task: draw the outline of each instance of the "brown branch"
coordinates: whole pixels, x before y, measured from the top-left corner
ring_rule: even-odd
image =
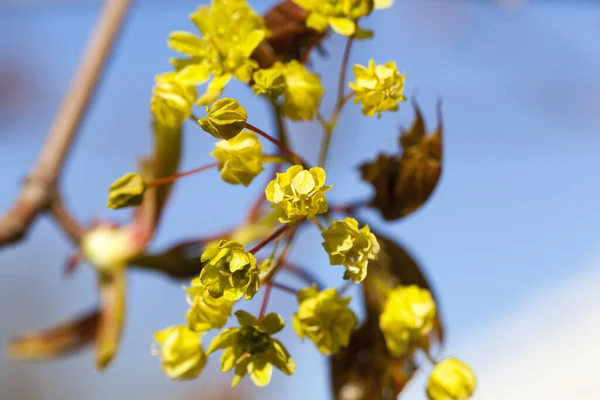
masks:
[[[106,0],[97,24],[77,72],[49,131],[48,135],[37,160],[31,169],[28,176],[14,205],[4,216],[0,217],[0,247],[21,240],[26,234],[31,225],[40,213],[51,209],[53,216],[71,239],[78,240],[83,229],[66,211],[57,195],[57,183],[72,145],[99,81],[126,15],[131,0]]]

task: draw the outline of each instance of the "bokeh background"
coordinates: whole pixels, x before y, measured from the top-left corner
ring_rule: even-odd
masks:
[[[600,379],[597,374],[600,331],[600,225],[598,172],[600,168],[600,3],[593,1],[397,0],[392,10],[374,13],[365,24],[377,30],[375,40],[355,45],[350,62],[395,61],[407,74],[407,94],[415,93],[433,128],[435,99],[442,97],[445,124],[444,175],[433,197],[420,211],[398,223],[384,224],[374,212],[362,214],[371,224],[401,240],[426,270],[441,300],[449,337],[445,352],[465,358],[478,372],[479,390],[475,399],[551,400],[600,398]],[[111,63],[84,124],[61,184],[68,204],[79,219],[90,222],[94,216],[125,220],[128,214],[111,212],[104,207],[107,187],[116,177],[135,168],[136,161],[150,149],[149,102],[154,74],[167,70],[171,53],[164,42],[172,30],[193,29],[186,16],[202,1],[137,0]],[[27,170],[35,158],[71,78],[101,5],[99,1],[62,1],[0,0],[0,211],[9,207]],[[64,359],[36,364],[15,364],[4,354],[0,361],[0,399],[5,400],[206,399],[232,376],[219,374],[216,357],[200,379],[185,383],[171,383],[160,371],[159,360],[149,355],[153,331],[183,321],[186,306],[180,283],[135,270],[129,278],[128,315],[121,351],[106,373],[95,372],[91,350]],[[69,278],[61,277],[64,261],[73,249],[46,219],[37,222],[25,243],[0,250],[0,343],[27,330],[45,327],[92,307],[97,302],[93,272],[86,265]],[[195,237],[238,223],[265,179],[257,179],[250,190],[221,184],[217,173],[209,172],[181,181],[153,247],[162,248],[181,238]],[[408,126],[414,113],[407,102],[400,111],[377,120],[364,118],[353,105],[347,106],[333,142],[328,179],[335,187],[330,196],[331,202],[366,197],[371,189],[359,180],[355,167],[362,161],[395,147],[399,126]],[[233,395],[247,399],[328,399],[329,389],[327,363],[309,342],[302,345],[289,327],[280,335],[298,363],[297,373],[289,379],[277,372],[269,389],[256,391],[248,381]],[[320,245],[316,231],[307,230],[291,255],[332,285],[340,282],[340,269],[326,267],[325,252],[307,251]],[[186,126],[184,169],[208,163],[213,140],[192,125]],[[322,73],[327,92],[324,106],[330,110],[343,40],[335,36],[326,45],[330,59],[316,59],[315,65]],[[234,84],[226,92],[247,107],[252,123],[271,131],[273,126],[267,107],[240,84]],[[315,123],[291,125],[294,144],[309,159],[314,161],[321,131]],[[291,314],[295,299],[275,291],[271,309]],[[424,374],[419,374],[401,398],[424,399]],[[255,0],[250,3],[261,13],[273,5],[272,1]]]

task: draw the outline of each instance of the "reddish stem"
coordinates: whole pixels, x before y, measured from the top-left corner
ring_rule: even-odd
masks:
[[[268,281],[266,285],[265,292],[258,319],[262,318],[265,314],[270,296],[272,287],[273,286],[272,281]]]
[[[274,240],[287,230],[289,226],[288,224],[284,225],[283,225],[272,234],[254,247],[248,252],[254,255],[255,254],[272,241]]]
[[[215,163],[208,164],[192,170],[165,177],[154,180],[148,183],[147,188],[151,188],[172,182],[178,179],[198,173],[207,170],[218,167],[219,163],[215,161]]]
[[[246,122],[246,128],[256,133],[272,143],[276,146],[282,151],[290,156],[293,160],[295,164],[302,165],[298,156],[298,155],[288,148],[283,145],[280,141],[258,128]]]

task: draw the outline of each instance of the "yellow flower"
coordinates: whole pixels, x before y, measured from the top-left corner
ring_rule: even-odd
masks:
[[[357,323],[357,319],[353,311],[348,308],[350,297],[341,298],[337,295],[335,287],[319,292],[315,287],[309,287],[301,290],[298,294],[299,307],[293,318],[293,328],[301,338],[307,337],[314,342],[321,353],[328,355],[335,354],[343,347],[348,345],[351,333]]]
[[[283,93],[286,87],[286,82],[283,65],[279,62],[276,62],[272,68],[260,69],[255,72],[253,76],[254,83],[252,89],[255,95],[262,95],[273,101],[277,100],[279,96]]]
[[[192,108],[197,97],[197,93],[195,87],[185,84],[177,78],[176,73],[163,73],[155,77],[155,84],[151,99],[151,111],[155,118],[161,123],[167,126],[177,128],[191,115]]]
[[[86,232],[82,240],[81,247],[84,255],[98,270],[108,272],[117,269],[123,268],[137,255],[140,250],[136,244],[134,238],[134,232],[126,228],[113,227],[108,225],[100,225]]]
[[[252,298],[258,290],[259,286],[259,278],[260,270],[256,264],[256,260],[253,255],[245,251],[243,246],[237,242],[226,240],[221,240],[217,245],[207,246],[200,259],[204,264],[199,278],[201,283],[213,297],[218,298],[223,297],[228,300],[237,300],[243,296],[248,300]]]
[[[202,84],[209,80],[212,74],[215,84],[208,87],[207,93],[198,100],[198,104],[210,104],[218,97],[231,77],[246,83],[250,81],[253,71],[257,68],[258,64],[250,58],[252,53],[266,36],[267,32],[262,18],[253,11],[244,0],[213,0],[210,6],[202,6],[189,16],[202,34],[202,38],[187,32],[176,31],[171,34],[168,43],[171,48],[189,57],[185,59],[176,59],[172,61],[182,80],[195,84]]]
[[[206,364],[206,356],[201,346],[201,339],[200,335],[192,331],[186,326],[172,326],[155,333],[155,341],[159,346],[159,350],[153,353],[161,356],[162,369],[171,379],[180,380],[192,379],[198,376]]]
[[[107,204],[109,208],[115,209],[140,205],[144,198],[144,194],[146,189],[146,185],[142,177],[139,173],[128,173],[123,176],[111,184],[109,191],[109,198]]]
[[[436,364],[429,378],[427,386],[427,395],[429,400],[467,400],[472,397],[476,387],[476,378],[472,369],[466,364],[454,358],[449,358]]]
[[[210,154],[219,161],[219,169],[223,180],[232,184],[242,184],[247,187],[256,176],[263,171],[263,163],[264,159],[261,145],[255,133],[245,130],[229,141],[223,140],[216,143],[215,148]]]
[[[331,265],[343,265],[347,268],[343,279],[351,279],[355,282],[360,282],[364,280],[367,274],[368,261],[377,259],[380,249],[377,239],[374,234],[372,234],[368,225],[366,225],[359,230],[357,221],[353,218],[348,217],[341,221],[334,221],[322,234],[324,241],[322,244],[329,255]]]
[[[325,31],[329,26],[338,33],[345,36],[351,36],[356,32],[357,28],[356,21],[361,17],[369,15],[374,9],[386,8],[392,6],[393,0],[292,0],[297,4],[309,12],[306,23],[307,27],[312,28],[321,32]]]
[[[318,109],[321,99],[325,93],[319,77],[316,73],[309,72],[303,64],[295,60],[293,60],[284,66],[284,70],[286,86],[283,94],[284,100],[282,106],[282,111],[284,115],[294,121],[307,121],[312,120]]]
[[[281,342],[270,336],[282,330],[285,324],[279,314],[271,313],[259,319],[242,310],[239,310],[235,313],[241,328],[231,328],[223,331],[213,339],[207,352],[210,354],[219,349],[225,349],[221,357],[221,371],[226,372],[235,367],[235,375],[231,386],[236,386],[244,377],[248,373],[255,384],[260,387],[266,386],[271,380],[273,365],[287,375],[293,374],[296,366],[293,360]]]
[[[383,333],[388,349],[393,356],[402,358],[413,345],[419,345],[432,329],[436,314],[436,306],[430,292],[415,285],[408,286],[400,286],[391,291],[389,294],[380,317],[380,327]]]
[[[229,140],[237,136],[246,125],[247,119],[247,111],[234,99],[226,98],[215,101],[211,108],[206,107],[207,117],[201,118],[199,122],[203,130],[209,133],[216,138]]]
[[[214,298],[201,283],[199,278],[194,278],[191,282],[191,287],[185,289],[187,293],[187,299],[190,307],[186,314],[186,318],[188,322],[188,327],[192,330],[199,333],[207,331],[214,328],[222,328],[226,323],[228,318],[231,314],[234,302],[223,298]]]
[[[370,60],[367,68],[361,65],[355,65],[353,69],[356,81],[355,83],[350,83],[349,87],[355,91],[356,96],[354,100],[356,104],[362,103],[362,113],[367,116],[372,116],[376,114],[380,117],[382,112],[387,111],[398,111],[398,102],[406,100],[405,96],[403,95],[405,76],[397,71],[396,62],[389,62],[385,64],[376,66],[374,60]]]
[[[277,173],[276,178],[269,183],[265,190],[265,194],[268,201],[274,203],[273,207],[277,207],[280,211],[279,222],[290,222],[295,219],[305,217],[310,220],[316,215],[326,212],[328,208],[324,193],[329,190],[333,186],[325,186],[326,175],[324,170],[319,167],[314,167],[309,170],[304,170],[302,166],[298,165],[293,165],[284,173]]]

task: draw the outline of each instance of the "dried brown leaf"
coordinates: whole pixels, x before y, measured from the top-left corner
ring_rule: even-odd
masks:
[[[380,211],[385,220],[396,220],[412,213],[421,207],[431,196],[440,178],[442,170],[442,136],[443,126],[441,116],[441,107],[438,103],[438,126],[432,134],[427,135],[424,121],[417,103],[413,102],[415,110],[415,119],[410,129],[401,131],[400,142],[403,154],[391,155],[379,154],[375,161],[362,164],[360,168],[363,180],[367,181],[373,185],[375,194],[369,205]]]
[[[273,65],[277,61],[284,61],[299,60],[305,63],[312,48],[319,45],[326,35],[326,32],[322,33],[306,27],[305,22],[308,15],[307,11],[302,8],[290,0],[284,0],[268,11],[264,17],[266,27],[270,30],[271,35],[262,42],[255,51],[252,56],[259,64],[261,68],[267,68]]]
[[[100,314],[99,310],[95,309],[75,319],[44,330],[27,333],[19,336],[14,339],[9,343],[8,350],[11,357],[19,360],[34,361],[48,359],[66,355],[81,349],[94,342],[96,335],[100,318]]]

